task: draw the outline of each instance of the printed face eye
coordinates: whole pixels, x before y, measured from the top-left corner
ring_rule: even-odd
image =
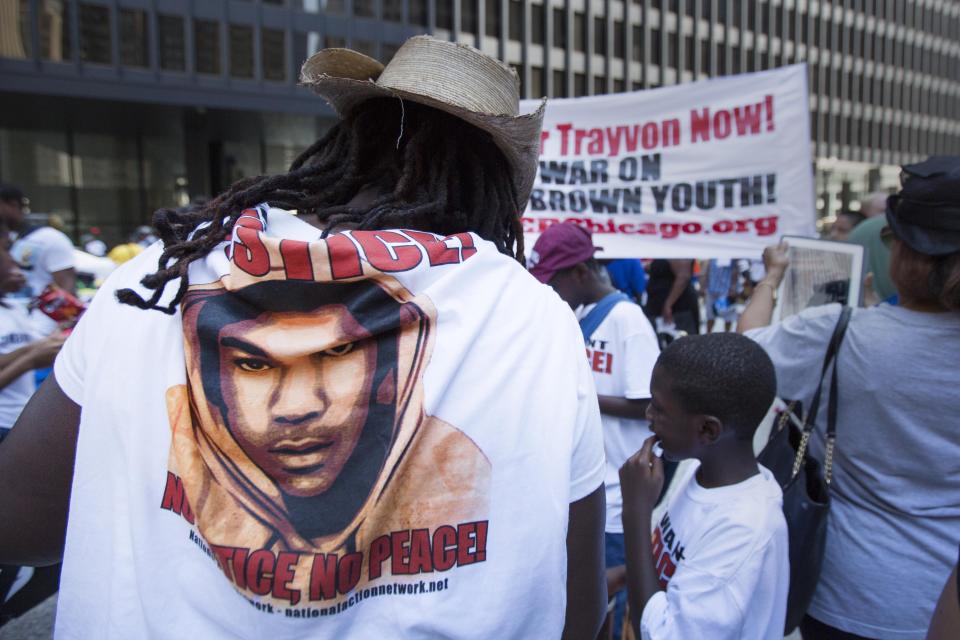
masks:
[[[268,362],[264,360],[256,358],[239,358],[234,360],[234,364],[243,371],[256,373],[266,371],[274,367]]]
[[[322,355],[337,357],[345,355],[353,350],[356,344],[355,342],[353,342],[344,344],[322,351]]]

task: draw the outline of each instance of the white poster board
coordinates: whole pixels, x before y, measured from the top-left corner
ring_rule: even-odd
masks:
[[[548,225],[571,220],[591,230],[601,258],[755,258],[781,235],[816,236],[806,65],[794,65],[769,71],[725,77],[645,91],[580,98],[550,100],[546,108],[537,181],[523,217],[525,240],[529,247]],[[540,103],[525,100],[520,111],[530,112]]]
[[[773,318],[774,324],[811,307],[838,302],[846,306],[857,307],[861,304],[865,257],[864,247],[858,244],[820,240],[798,237],[783,237],[788,244],[789,263],[779,288]]]

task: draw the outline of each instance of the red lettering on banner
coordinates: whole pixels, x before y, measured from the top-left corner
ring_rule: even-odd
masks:
[[[314,280],[313,266],[310,257],[308,242],[285,239],[280,242],[279,248],[287,278],[294,280],[303,280],[310,281]]]
[[[633,153],[640,146],[647,149],[680,145],[681,127],[679,119],[672,118],[656,122],[647,122],[640,124],[618,125],[601,128],[577,129],[570,122],[555,125],[560,137],[560,156],[575,155],[595,155],[617,156],[622,152]]]
[[[773,132],[775,128],[773,95],[767,94],[761,102],[738,106],[727,109],[717,109],[713,111],[708,107],[690,110],[690,138],[692,143],[709,142],[711,138],[721,140],[733,134],[739,137],[761,134],[764,130]]]

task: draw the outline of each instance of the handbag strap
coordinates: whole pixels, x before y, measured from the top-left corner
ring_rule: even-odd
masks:
[[[836,428],[838,408],[838,374],[839,362],[838,355],[840,346],[852,313],[852,308],[845,306],[835,330],[836,341],[830,391],[828,402],[824,470],[825,483],[829,486],[832,479],[832,467],[836,436]]]
[[[835,444],[837,405],[837,367],[835,361],[844,337],[852,312],[852,308],[844,306],[835,327],[827,349],[822,367],[820,380],[811,402],[810,408],[805,417],[802,436],[795,460],[792,475],[796,476],[799,472],[818,413],[823,384],[827,372],[832,362],[834,365],[831,378],[831,387],[828,401],[827,432],[827,441],[825,454],[824,471],[825,480],[828,486],[832,477],[832,461]]]
[[[617,289],[607,295],[598,302],[590,312],[579,321],[580,326],[585,343],[587,343],[595,331],[596,331],[613,308],[620,302],[629,301],[629,297]]]

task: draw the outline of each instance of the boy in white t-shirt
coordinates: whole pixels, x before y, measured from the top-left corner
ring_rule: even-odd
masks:
[[[605,556],[608,575],[608,594],[615,594],[615,576],[622,574],[625,561],[621,505],[619,468],[643,443],[651,434],[645,414],[650,396],[650,376],[659,353],[659,344],[652,326],[640,307],[611,285],[602,266],[593,257],[596,251],[589,231],[573,223],[553,224],[539,237],[533,250],[530,273],[542,282],[551,286],[576,312],[584,338],[587,358],[597,391],[603,429],[606,460],[605,478],[606,508],[605,536]],[[612,621],[614,637],[619,637],[626,603],[626,594],[620,589]]]
[[[627,583],[633,626],[638,637],[646,639],[693,638],[756,640],[783,637],[789,579],[787,527],[782,513],[782,492],[769,471],[756,462],[752,447],[753,435],[775,397],[776,377],[772,362],[760,346],[736,334],[723,333],[681,338],[660,355],[653,372],[651,403],[647,413],[654,435],[620,468],[627,563]],[[679,486],[651,535],[651,513],[663,486],[662,462],[653,452],[657,442],[669,460],[695,459],[700,462],[678,480]]]

